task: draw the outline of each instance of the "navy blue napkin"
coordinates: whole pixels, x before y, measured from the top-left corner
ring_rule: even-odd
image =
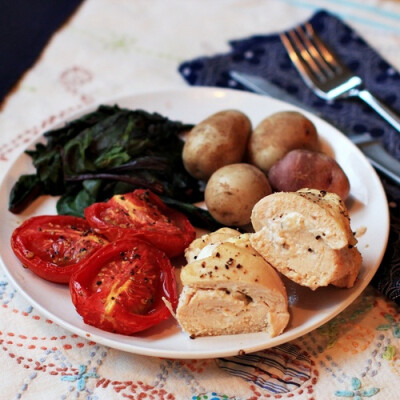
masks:
[[[352,134],[368,133],[379,140],[391,154],[400,160],[400,135],[378,116],[366,105],[356,100],[326,102],[315,95],[304,83],[289,58],[282,44],[278,33],[266,35],[255,35],[247,38],[230,41],[231,50],[227,53],[186,61],[179,66],[179,72],[190,85],[201,86],[213,86],[246,90],[230,78],[229,71],[235,70],[264,77],[274,84],[296,97],[303,103],[317,110],[326,119],[343,131]],[[387,104],[400,113],[400,74],[374,49],[350,27],[334,15],[324,10],[315,13],[309,21],[320,36],[342,59],[350,68],[364,80],[366,87]],[[391,206],[391,227],[389,244],[382,263],[372,282],[373,286],[400,305],[400,188],[381,177]]]

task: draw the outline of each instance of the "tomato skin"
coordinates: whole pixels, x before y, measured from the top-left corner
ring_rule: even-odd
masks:
[[[196,232],[187,217],[183,214],[165,205],[159,197],[148,190],[138,189],[133,192],[122,195],[115,195],[107,203],[96,203],[86,208],[84,213],[87,220],[96,232],[105,236],[111,241],[134,236],[147,241],[166,253],[171,258],[181,255],[185,249],[196,237]]]
[[[174,269],[165,253],[148,243],[136,238],[132,238],[111,243],[104,247],[92,257],[78,270],[72,276],[70,282],[70,289],[71,297],[77,311],[83,318],[84,322],[103,330],[126,335],[131,335],[155,325],[164,320],[169,319],[171,314],[161,297],[166,298],[175,310],[178,299]]]
[[[72,273],[82,265],[86,259],[90,257],[108,242],[105,238],[95,233],[85,219],[73,216],[55,215],[36,216],[29,218],[13,231],[11,238],[11,246],[17,258],[21,261],[23,265],[42,278],[52,282],[61,283],[68,283]]]

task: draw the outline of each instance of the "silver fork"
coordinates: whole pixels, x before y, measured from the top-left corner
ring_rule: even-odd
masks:
[[[400,133],[400,117],[397,115],[371,93],[363,87],[362,79],[349,70],[338,58],[321,40],[317,35],[309,22],[303,26],[299,26],[291,30],[280,35],[282,41],[287,51],[290,58],[301,76],[305,82],[314,92],[318,96],[326,100],[331,100],[339,98],[357,97],[366,103]]]

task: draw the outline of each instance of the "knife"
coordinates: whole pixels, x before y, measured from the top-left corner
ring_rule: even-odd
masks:
[[[393,181],[400,185],[400,162],[383,148],[382,144],[373,138],[368,134],[362,135],[346,135],[361,150],[372,165],[378,170]],[[239,83],[247,89],[255,93],[269,96],[296,106],[312,113],[322,118],[319,112],[304,104],[291,95],[262,77],[233,70],[229,72],[231,78],[235,81]]]

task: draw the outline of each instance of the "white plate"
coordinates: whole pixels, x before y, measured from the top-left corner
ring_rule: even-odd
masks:
[[[231,356],[241,351],[252,352],[278,345],[296,338],[318,327],[332,318],[353,302],[371,280],[382,259],[387,242],[389,227],[389,221],[387,201],[380,181],[374,170],[359,150],[343,135],[329,124],[311,114],[301,111],[313,121],[323,141],[347,174],[351,185],[351,195],[347,203],[351,214],[352,229],[356,231],[366,228],[366,232],[359,239],[358,247],[363,257],[363,264],[357,283],[352,289],[320,288],[315,292],[286,281],[291,307],[291,321],[284,333],[272,339],[265,333],[244,334],[192,339],[182,333],[173,318],[156,327],[132,337],[105,332],[84,324],[70,300],[68,288],[42,280],[23,268],[12,252],[9,242],[12,231],[27,217],[46,213],[55,214],[55,198],[42,197],[20,215],[14,215],[7,211],[8,199],[11,187],[22,173],[33,171],[30,158],[23,153],[10,168],[0,188],[0,247],[1,261],[10,279],[15,286],[37,310],[64,328],[81,336],[105,345],[125,351],[144,355],[174,358],[201,358]],[[138,95],[114,101],[123,107],[140,108],[152,112],[158,112],[172,119],[195,124],[213,113],[224,109],[235,108],[247,113],[254,125],[270,114],[282,110],[301,110],[288,104],[263,96],[237,91],[212,88],[191,88]]]

